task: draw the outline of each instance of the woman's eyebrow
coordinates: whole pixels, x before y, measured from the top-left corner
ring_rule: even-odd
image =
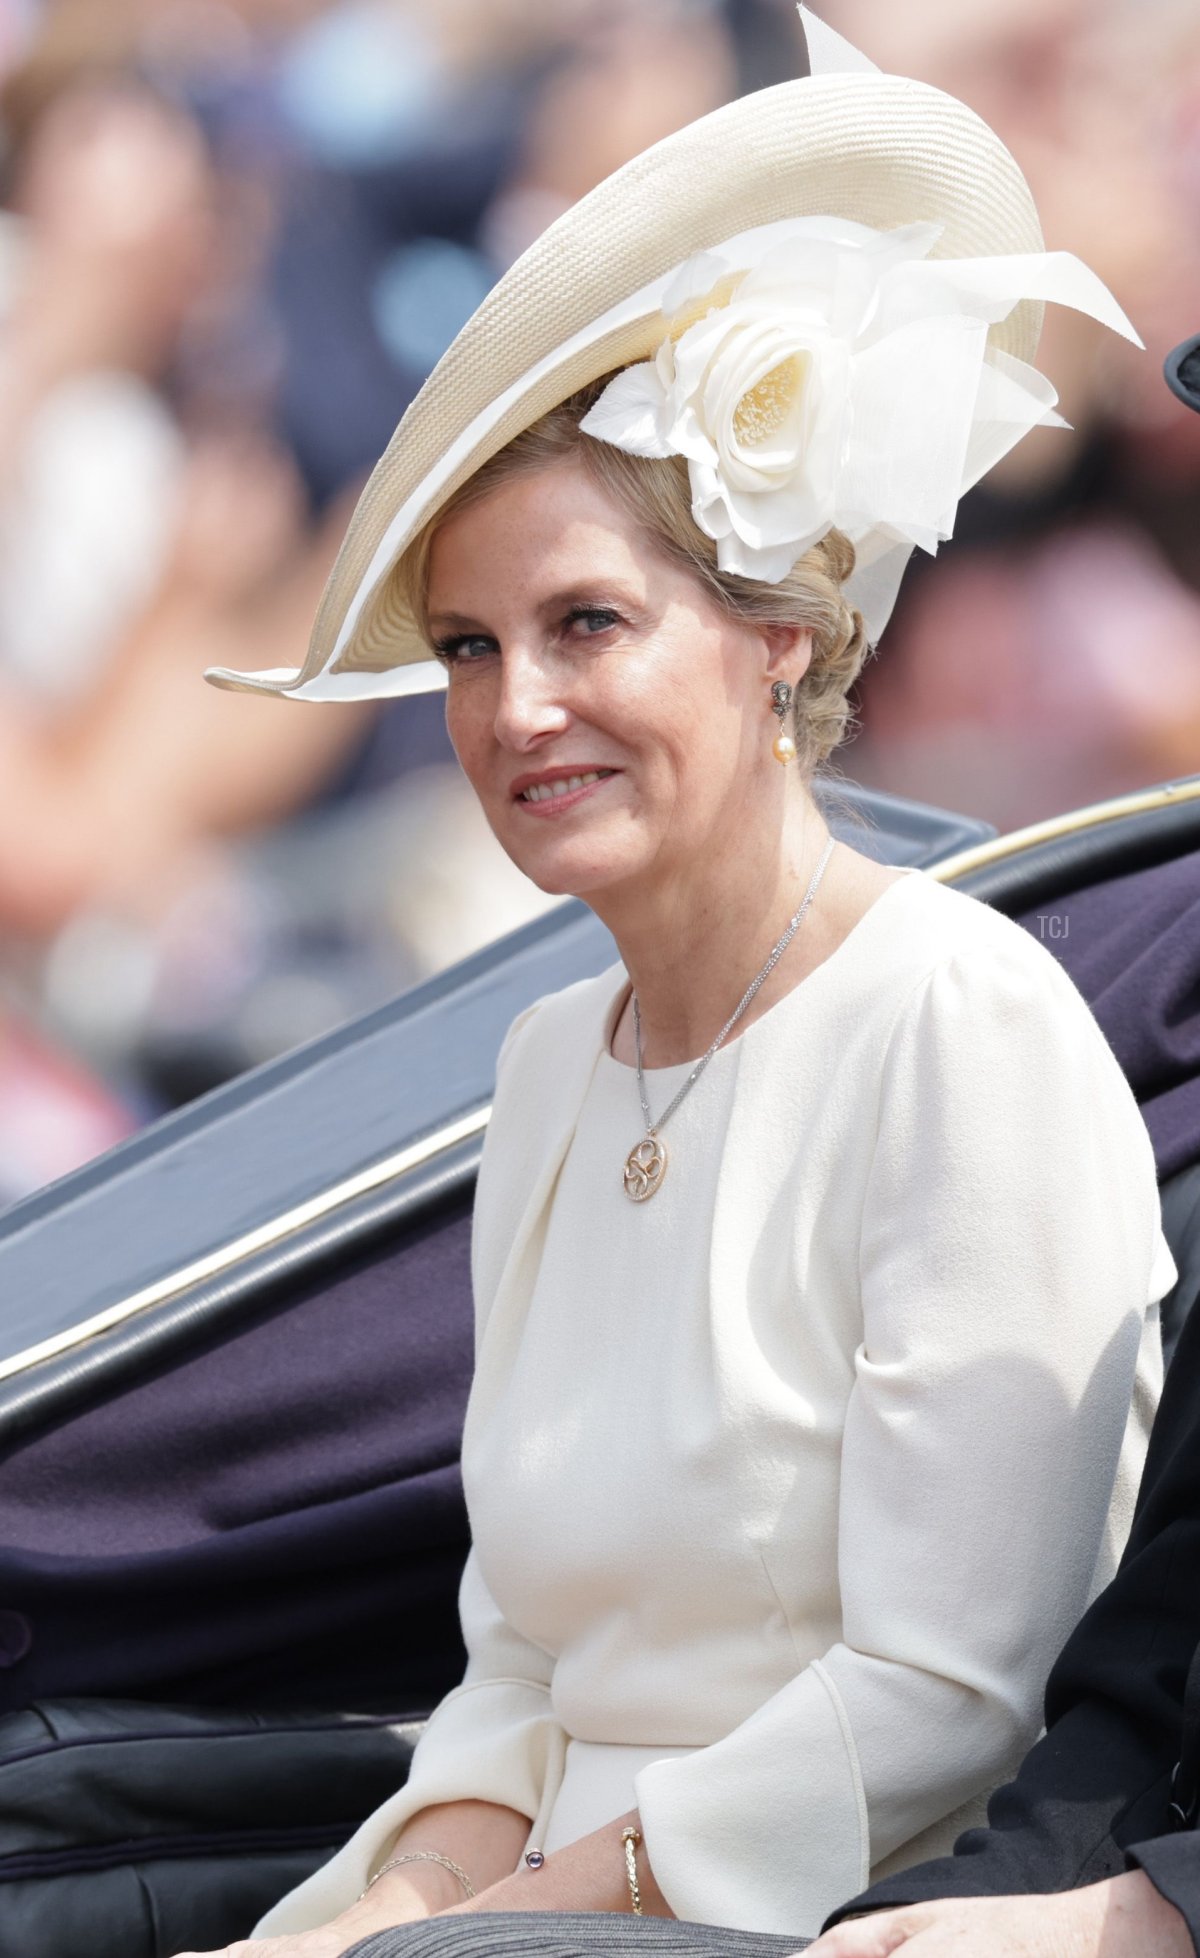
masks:
[[[469,616],[450,611],[436,611],[429,614],[430,624],[439,623],[483,632],[487,630],[480,621]]]
[[[537,608],[541,612],[553,612],[574,603],[588,602],[598,604],[607,597],[617,597],[620,593],[620,586],[603,578],[599,578],[588,581],[575,583],[548,596]]]

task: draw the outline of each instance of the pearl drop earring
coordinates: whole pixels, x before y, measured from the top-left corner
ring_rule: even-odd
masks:
[[[793,688],[785,681],[776,681],[771,690],[773,711],[780,720],[780,730],[773,743],[772,751],[775,757],[781,764],[785,765],[795,760],[797,753],[795,740],[783,730],[782,723],[793,698]]]

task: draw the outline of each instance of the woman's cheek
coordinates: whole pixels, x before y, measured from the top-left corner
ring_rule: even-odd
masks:
[[[480,792],[480,773],[484,741],[485,725],[479,710],[482,703],[478,699],[472,700],[469,687],[452,673],[449,680],[446,705],[446,725],[449,739],[461,766],[474,787]]]

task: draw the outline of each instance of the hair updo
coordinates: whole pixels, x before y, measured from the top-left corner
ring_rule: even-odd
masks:
[[[799,766],[809,780],[854,726],[849,694],[870,652],[862,616],[845,598],[842,587],[855,565],[855,547],[842,532],[833,529],[798,561],[785,579],[774,585],[720,571],[716,545],[693,521],[687,460],[681,456],[642,458],[583,433],[578,424],[613,377],[608,374],[570,396],[513,439],[455,491],[413,543],[402,562],[401,573],[409,606],[427,643],[431,641],[427,604],[429,554],[439,525],[517,477],[565,459],[578,459],[592,477],[652,538],[662,553],[692,573],[719,607],[740,623],[811,629],[812,659],[795,692],[792,711]]]

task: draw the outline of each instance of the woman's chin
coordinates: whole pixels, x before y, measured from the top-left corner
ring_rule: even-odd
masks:
[[[563,898],[574,897],[585,902],[626,882],[634,873],[634,868],[625,862],[617,862],[580,850],[568,848],[538,851],[525,851],[513,858],[519,869],[544,895]]]

